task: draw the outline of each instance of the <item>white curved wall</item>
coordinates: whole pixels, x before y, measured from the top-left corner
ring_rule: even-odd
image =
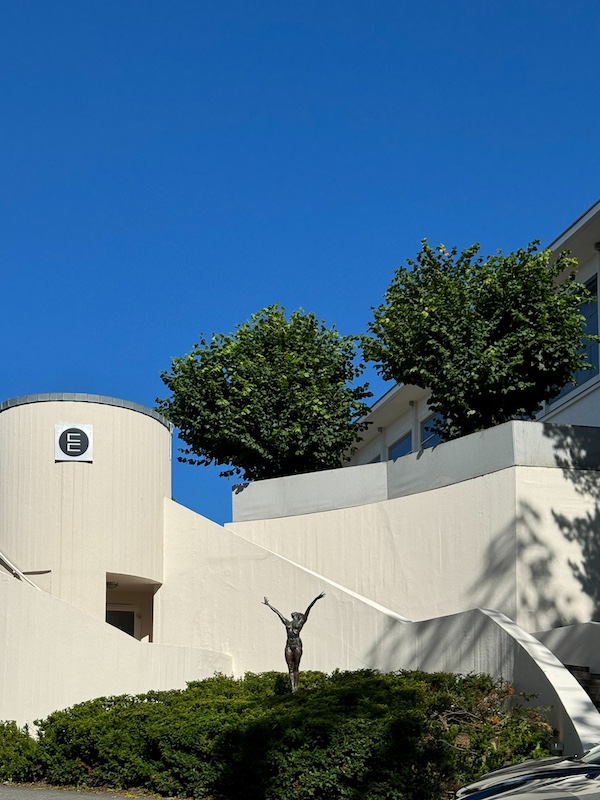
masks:
[[[98,618],[104,618],[106,598],[106,572],[141,576],[148,581],[162,582],[163,500],[171,495],[170,430],[157,419],[129,408],[94,402],[52,401],[28,403],[5,408],[0,414],[0,550],[23,572],[51,572],[31,577],[52,594]],[[94,440],[93,463],[75,462],[55,462],[54,439],[55,424],[92,424]]]
[[[232,659],[223,654],[186,647],[169,647],[140,642],[111,626],[84,613],[62,601],[0,572],[0,720],[16,720],[19,726],[43,718],[53,711],[96,697],[120,694],[136,694],[153,690],[185,688],[186,682],[212,676],[215,671],[232,673]]]

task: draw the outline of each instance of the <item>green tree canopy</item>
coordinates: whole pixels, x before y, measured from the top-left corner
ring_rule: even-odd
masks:
[[[312,314],[295,310],[287,320],[283,307],[272,305],[258,312],[229,335],[216,334],[208,341],[202,337],[187,356],[172,359],[171,371],[162,373],[161,378],[172,393],[168,399],[158,401],[158,408],[180,431],[180,437],[187,445],[180,460],[189,463],[227,465],[221,475],[241,474],[244,480],[268,478],[338,467],[365,427],[364,416],[368,409],[363,400],[371,395],[367,384],[355,386],[353,382],[362,372],[364,366],[355,364],[356,338],[341,335],[333,328],[328,328]]]
[[[441,244],[433,250],[424,239],[416,260],[398,269],[385,295],[385,302],[376,309],[363,347],[366,359],[373,361],[384,378],[431,389],[430,408],[440,415],[436,428],[443,441],[516,418],[533,418],[541,409],[541,402],[556,397],[563,386],[574,380],[575,373],[589,366],[582,346],[587,338],[582,328],[581,304],[593,300],[588,289],[574,278],[575,261],[566,251],[554,257],[550,250],[537,251],[537,241],[507,256],[499,252],[486,258],[478,257],[479,245],[473,245],[459,254],[456,248],[449,251]]]

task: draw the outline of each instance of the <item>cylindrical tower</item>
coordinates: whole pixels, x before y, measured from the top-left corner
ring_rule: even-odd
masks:
[[[134,403],[97,395],[58,393],[24,396],[0,404],[0,553],[43,589],[97,618],[106,618],[139,638],[152,635],[152,595],[163,579],[163,500],[171,495],[171,426],[159,413]]]

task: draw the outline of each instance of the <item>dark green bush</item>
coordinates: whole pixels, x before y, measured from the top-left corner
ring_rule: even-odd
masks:
[[[511,688],[486,676],[462,676],[416,672],[382,673],[368,671],[301,674],[300,690],[292,695],[278,673],[248,674],[241,681],[220,675],[190,684],[186,690],[96,699],[55,713],[39,723],[39,741],[32,744],[31,760],[43,780],[60,785],[139,787],[158,794],[219,800],[278,800],[314,798],[364,800],[430,800],[494,767],[532,755],[540,755],[551,731],[539,712],[516,705]]]
[[[27,727],[20,729],[13,720],[8,722],[0,722],[0,781],[19,782],[28,782],[34,780],[38,774],[37,763],[37,743],[29,734]]]

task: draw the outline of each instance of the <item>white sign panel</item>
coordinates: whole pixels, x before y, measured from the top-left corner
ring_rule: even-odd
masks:
[[[93,426],[85,424],[55,424],[55,461],[60,462],[68,461],[93,462]]]

